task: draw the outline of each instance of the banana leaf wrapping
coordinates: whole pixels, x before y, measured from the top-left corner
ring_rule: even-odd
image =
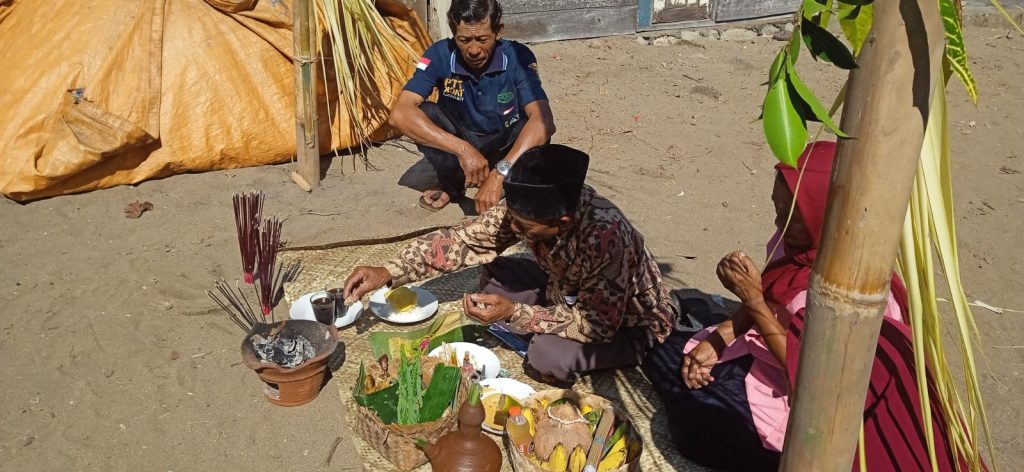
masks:
[[[463,337],[460,317],[458,313],[453,313],[446,316],[438,316],[429,326],[415,330],[403,332],[373,332],[367,338],[375,358],[386,354],[390,359],[401,359],[403,350],[408,351],[419,346],[424,339],[428,339],[428,345],[424,351],[428,352],[444,343],[449,343],[463,341]]]
[[[427,458],[414,442],[418,437],[433,443],[457,426],[458,407],[467,399],[469,379],[464,377],[460,368],[437,363],[433,368],[418,411],[421,422],[417,424],[398,424],[398,410],[400,381],[382,390],[369,394],[362,394],[366,372],[362,364],[353,393],[357,402],[355,429],[357,434],[400,470],[409,471],[427,462]],[[420,381],[427,377],[426,373],[421,373]],[[416,370],[422,372],[417,365]]]

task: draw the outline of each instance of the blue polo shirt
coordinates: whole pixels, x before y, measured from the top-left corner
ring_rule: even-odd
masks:
[[[536,57],[528,47],[515,41],[499,40],[486,70],[478,79],[466,70],[453,39],[445,39],[429,47],[418,63],[415,72],[404,88],[427,99],[436,87],[438,94],[438,105],[456,125],[481,135],[488,135],[500,133],[526,117],[524,109],[531,102],[548,98],[541,86]]]

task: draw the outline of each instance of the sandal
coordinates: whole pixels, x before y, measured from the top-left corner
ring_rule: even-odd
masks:
[[[438,212],[450,203],[450,198],[443,206],[437,207],[433,206],[432,202],[428,202],[426,199],[427,195],[425,194],[420,196],[418,204],[419,204],[419,207],[432,212]],[[435,202],[440,199],[444,195],[446,195],[444,191],[438,190],[431,195],[433,202]]]

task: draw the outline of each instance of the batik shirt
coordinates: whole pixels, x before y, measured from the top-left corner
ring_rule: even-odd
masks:
[[[553,306],[534,306],[517,303],[508,323],[522,332],[545,333],[584,343],[611,342],[622,327],[648,327],[655,338],[662,341],[671,333],[676,317],[658,267],[644,244],[644,238],[627,220],[617,207],[585,185],[575,217],[575,225],[552,243],[531,244],[530,248],[539,266],[549,274],[546,297]],[[521,240],[512,229],[507,207],[501,202],[478,217],[456,227],[432,232],[415,240],[384,266],[391,273],[395,286],[490,262],[506,249]]]

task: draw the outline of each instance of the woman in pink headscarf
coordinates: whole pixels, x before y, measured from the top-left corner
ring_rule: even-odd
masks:
[[[789,415],[789,392],[795,376],[806,311],[805,307],[810,275],[823,228],[829,181],[836,143],[818,142],[809,146],[797,165],[805,168],[796,199],[797,209],[783,234],[800,171],[780,163],[773,195],[778,231],[767,246],[773,256],[762,274],[751,259],[740,251],[723,257],[716,271],[724,286],[738,297],[743,304],[728,320],[695,334],[676,332],[648,356],[643,369],[665,401],[673,440],[685,455],[706,465],[728,470],[777,470]],[[903,320],[907,312],[906,289],[894,273],[864,408],[864,425],[867,471],[930,470],[915,373],[910,330]],[[939,471],[955,470],[940,407],[934,400],[931,406]]]

